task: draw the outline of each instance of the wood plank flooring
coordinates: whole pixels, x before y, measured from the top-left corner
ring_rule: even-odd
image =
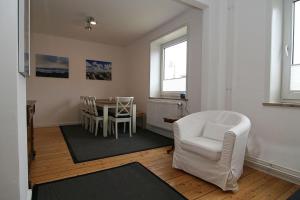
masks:
[[[65,178],[97,171],[117,166],[136,161],[141,163],[189,199],[198,200],[214,200],[243,199],[263,200],[261,199],[271,200],[275,199],[282,200],[286,199],[300,187],[293,184],[258,171],[248,167],[244,167],[244,173],[239,182],[240,191],[236,193],[229,192],[225,192],[213,185],[187,174],[182,171],[171,168],[172,159],[172,155],[167,154],[166,151],[169,147],[155,149],[118,156],[83,163],[75,164],[73,162],[66,144],[60,131],[59,127],[52,127],[50,128],[41,128],[35,129],[35,141],[36,159],[32,162],[31,169],[31,179],[33,184],[37,184]]]

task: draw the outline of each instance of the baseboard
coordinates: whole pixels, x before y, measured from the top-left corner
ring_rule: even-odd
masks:
[[[299,185],[300,185],[300,172],[298,171],[293,170],[285,168],[281,166],[277,165],[258,159],[250,157],[246,157],[245,162],[246,165],[250,167],[264,172],[268,174],[282,179],[293,183]]]
[[[148,124],[146,125],[147,129],[151,131],[159,134],[166,137],[173,139],[173,135],[172,131],[171,131],[158,127]]]
[[[32,190],[30,188],[27,192],[27,200],[32,200]]]
[[[39,128],[54,127],[60,126],[73,125],[79,124],[82,122],[78,121],[74,121],[76,122],[69,122],[55,123],[51,123],[37,124],[33,127],[35,128]]]

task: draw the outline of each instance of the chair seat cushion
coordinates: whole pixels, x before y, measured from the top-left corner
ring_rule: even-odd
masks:
[[[128,115],[120,116],[116,116],[115,113],[109,112],[109,116],[116,118],[129,118],[132,116]]]
[[[202,137],[192,137],[194,138],[183,139],[182,142],[182,147],[184,150],[192,152],[200,155],[206,158],[211,160],[216,161],[220,159],[223,146],[223,144],[221,141],[213,140],[208,138]]]

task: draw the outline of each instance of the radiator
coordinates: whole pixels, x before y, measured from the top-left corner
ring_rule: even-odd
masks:
[[[181,101],[163,100],[149,100],[147,103],[147,124],[153,126],[164,129],[168,130],[172,130],[172,124],[164,122],[163,118],[169,118],[176,119],[180,117],[181,115],[181,110],[182,106]]]

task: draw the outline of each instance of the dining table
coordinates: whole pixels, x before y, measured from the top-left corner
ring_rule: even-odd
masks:
[[[108,136],[108,122],[109,114],[108,116],[109,109],[115,109],[116,107],[116,102],[113,98],[112,100],[108,99],[96,99],[96,104],[97,108],[102,109],[103,109],[103,136],[106,137]],[[132,110],[132,132],[135,133],[136,133],[136,105],[137,104],[133,103]]]

